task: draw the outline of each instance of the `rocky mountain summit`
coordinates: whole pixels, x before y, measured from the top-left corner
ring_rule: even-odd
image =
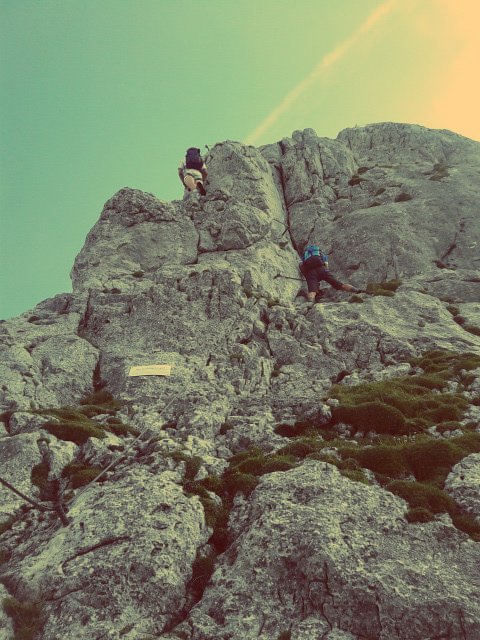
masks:
[[[62,293],[16,318],[0,322],[0,437],[1,585],[0,638],[43,640],[254,640],[476,640],[480,632],[480,144],[450,132],[386,122],[342,131],[335,140],[319,138],[311,128],[259,149],[227,140],[209,151],[207,195],[170,202],[128,187],[111,196],[72,266],[73,293]],[[329,255],[333,275],[367,292],[353,295],[325,286],[319,304],[307,303],[298,266],[300,251],[306,242],[318,242]],[[168,365],[171,375],[129,375],[133,366]]]

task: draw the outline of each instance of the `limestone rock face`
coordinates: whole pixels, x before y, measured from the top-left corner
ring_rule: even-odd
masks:
[[[200,604],[191,611],[187,626],[193,629],[187,637],[269,639],[290,631],[292,638],[301,640],[313,637],[378,638],[382,640],[435,637],[474,639],[480,631],[480,621],[474,594],[478,584],[479,545],[443,523],[409,526],[403,518],[407,505],[400,499],[378,488],[350,482],[341,476],[336,468],[321,462],[309,461],[297,469],[265,476],[247,503],[239,504],[233,515],[235,542],[223,557]],[[340,635],[326,635],[333,630]]]
[[[318,139],[311,130],[295,133],[293,139],[264,147],[262,151],[283,178],[293,240],[296,246],[315,239],[330,254],[332,270],[360,285],[365,278],[386,279],[412,277],[422,272],[425,285],[441,269],[467,270],[478,267],[479,237],[477,187],[480,161],[477,143],[447,131],[440,132],[410,125],[384,123],[363,128],[343,130],[334,142]]]
[[[35,601],[41,599],[52,604],[45,611],[47,618],[42,637],[51,640],[60,637],[66,640],[81,638],[89,639],[105,633],[113,636],[133,639],[158,632],[180,612],[185,603],[185,584],[190,576],[197,549],[208,537],[201,505],[197,498],[188,499],[184,496],[175,473],[152,474],[146,469],[136,468],[115,483],[90,488],[77,498],[69,512],[71,522],[68,528],[43,527],[34,547],[28,538],[15,550],[12,562],[19,556],[27,556],[19,572],[7,577],[8,584],[14,588],[17,599]]]
[[[161,203],[153,195],[126,188],[121,190],[106,203],[99,220],[88,235],[85,246],[77,257],[71,273],[74,290],[83,290],[88,288],[109,289],[117,287],[135,289],[138,285],[138,281],[144,274],[156,269],[164,263],[187,264],[196,262],[198,235],[191,220],[183,214],[179,206],[174,203]]]
[[[0,368],[2,380],[0,391],[0,410],[27,410],[40,407],[65,405],[72,402],[92,390],[92,381],[98,358],[98,352],[93,346],[78,336],[78,326],[84,307],[83,297],[74,298],[67,295],[60,295],[53,299],[39,304],[33,312],[26,313],[16,319],[0,323],[0,349],[1,353]]]
[[[73,443],[60,441],[44,432],[42,433],[25,433],[0,439],[0,477],[5,479],[16,488],[31,498],[37,499],[37,489],[31,483],[31,472],[33,467],[43,461],[37,445],[37,439],[41,436],[49,435],[50,446],[54,454],[54,471],[61,472],[62,468],[73,459],[76,447]],[[9,516],[26,502],[12,492],[6,490],[2,487],[0,494],[0,516]]]
[[[31,471],[41,460],[36,438],[45,435],[45,410],[58,410],[58,440],[49,434],[57,474],[70,483],[64,497],[69,523],[61,521],[53,509],[40,513],[2,486],[0,494],[2,558],[0,584],[21,604],[40,603],[42,614],[36,640],[88,638],[190,640],[424,640],[428,638],[475,640],[480,635],[479,584],[480,545],[465,532],[478,515],[478,436],[480,429],[480,368],[459,369],[449,384],[451,406],[426,433],[453,462],[444,488],[452,498],[451,517],[435,514],[429,523],[407,523],[407,503],[392,494],[369,468],[360,483],[354,459],[341,474],[327,462],[308,458],[292,465],[283,453],[253,491],[252,476],[264,455],[274,455],[293,441],[286,435],[298,426],[325,427],[330,462],[339,462],[338,442],[368,449],[376,444],[374,428],[362,444],[347,424],[332,422],[339,400],[331,393],[332,383],[349,386],[422,374],[412,359],[434,349],[480,355],[480,216],[480,144],[452,133],[403,124],[385,123],[342,131],[335,141],[319,137],[310,129],[258,149],[227,140],[209,150],[207,194],[171,202],[125,187],[107,201],[72,268],[73,293],[55,296],[15,319],[0,322],[0,476],[31,497],[40,499]],[[303,244],[315,240],[329,253],[332,275],[369,292],[353,296],[323,284],[319,305],[305,302],[305,282],[298,268]],[[250,471],[221,477],[246,449],[258,456]],[[171,365],[171,376],[130,376],[132,365]],[[95,405],[110,394],[120,405]],[[309,431],[298,446],[309,448]],[[394,442],[400,446],[411,441],[402,435]],[[233,496],[234,482],[245,483]]]
[[[480,454],[476,453],[466,457],[454,467],[445,482],[445,488],[464,509],[468,513],[473,514],[480,523]]]

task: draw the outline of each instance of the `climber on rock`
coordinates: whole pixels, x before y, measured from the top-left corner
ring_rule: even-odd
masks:
[[[186,152],[185,160],[181,161],[178,168],[178,173],[183,185],[185,186],[187,192],[190,193],[196,190],[202,195],[206,195],[204,184],[208,174],[206,166],[198,148],[189,148]]]
[[[304,249],[302,257],[302,262],[299,266],[301,273],[306,278],[308,288],[307,299],[310,302],[314,302],[318,291],[320,281],[325,281],[335,289],[355,293],[361,293],[363,290],[355,288],[351,285],[342,283],[338,280],[329,272],[328,265],[328,256],[322,251],[318,245],[312,244],[308,244]]]

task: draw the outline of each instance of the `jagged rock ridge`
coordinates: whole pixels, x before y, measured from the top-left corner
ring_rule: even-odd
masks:
[[[328,424],[332,406],[325,405],[332,383],[341,379],[344,385],[416,374],[408,360],[436,348],[480,354],[479,194],[480,144],[454,134],[410,125],[387,123],[342,131],[336,140],[319,138],[309,129],[260,150],[230,141],[215,145],[207,159],[210,175],[207,196],[166,203],[149,194],[125,187],[106,203],[72,269],[73,293],[56,296],[15,319],[1,323],[3,433],[0,443],[2,474],[27,495],[37,495],[30,470],[42,462],[35,440],[47,434],[58,469],[70,462],[102,468],[126,452],[104,481],[74,490],[69,498],[71,525],[63,528],[53,513],[21,512],[22,498],[2,490],[0,510],[14,521],[4,534],[7,553],[1,579],[8,593],[20,602],[42,602],[43,617],[36,636],[42,640],[85,638],[245,639],[412,640],[437,637],[473,640],[479,634],[478,581],[479,545],[443,515],[426,524],[407,524],[407,503],[379,485],[354,482],[325,461],[306,460],[287,470],[264,474],[253,492],[238,493],[231,501],[228,538],[213,554],[211,509],[222,509],[215,492],[201,496],[191,482],[223,474],[232,455],[255,445],[268,454],[287,444],[277,427],[308,421]],[[298,269],[298,251],[305,242],[317,240],[329,252],[331,270],[341,279],[363,288],[369,282],[396,281],[395,297],[365,296],[352,305],[347,294],[327,290],[321,304],[309,307],[299,293],[303,286]],[[93,418],[106,428],[105,438],[76,443],[55,438],[43,410],[75,405],[101,387],[123,403],[122,408]],[[464,511],[479,518],[478,455],[464,456],[444,484]],[[455,438],[479,426],[480,368],[463,375],[468,406]],[[171,363],[171,378],[127,376],[131,365]],[[115,420],[129,424],[140,436],[110,433]]]

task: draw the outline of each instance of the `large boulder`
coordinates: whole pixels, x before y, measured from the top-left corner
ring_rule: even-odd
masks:
[[[454,466],[445,483],[445,489],[450,494],[466,513],[473,515],[480,524],[480,453],[475,453],[466,457]]]
[[[480,618],[476,596],[480,547],[446,521],[424,524],[409,525],[405,519],[406,503],[380,488],[353,482],[341,476],[336,468],[317,461],[310,461],[293,470],[264,476],[248,502],[239,503],[231,519],[235,542],[223,557],[200,603],[192,609],[186,622],[177,629],[182,637],[211,639],[226,638],[271,640],[287,633],[297,640],[321,637],[390,640],[422,640],[433,637],[455,640],[474,640],[480,632]]]
[[[142,278],[166,263],[189,264],[196,262],[197,254],[198,235],[191,219],[185,215],[180,204],[162,202],[152,195],[135,189],[125,188],[115,194],[105,205],[99,220],[88,235],[84,247],[76,259],[71,274],[74,290],[121,288],[123,290],[134,290],[140,286]]]
[[[85,310],[85,296],[59,295],[40,304],[30,311],[17,318],[3,322],[0,326],[0,370],[2,381],[0,389],[0,411],[25,410],[42,407],[56,407],[73,403],[93,390],[93,381],[98,359],[98,351],[89,343],[78,336],[78,327]]]
[[[199,499],[185,497],[176,472],[165,472],[156,476],[138,465],[115,482],[90,486],[75,500],[68,514],[71,521],[68,527],[40,527],[36,535],[32,531],[15,549],[11,560],[12,572],[5,579],[10,590],[19,601],[41,601],[46,622],[41,636],[43,640],[85,640],[104,635],[131,640],[158,633],[179,614],[186,601],[186,586],[191,577],[191,568],[199,547],[205,543],[209,536]]]
[[[66,442],[58,440],[49,434],[36,432],[38,433],[25,433],[0,439],[0,477],[4,478],[16,489],[32,499],[38,499],[38,489],[32,482],[32,469],[43,461],[37,443],[39,436],[47,436],[50,444],[50,449],[53,454],[53,465],[52,472],[59,476],[63,467],[73,460],[77,447],[71,442]],[[26,501],[13,492],[2,486],[0,490],[0,513],[3,519],[12,516],[23,505],[27,505]]]

